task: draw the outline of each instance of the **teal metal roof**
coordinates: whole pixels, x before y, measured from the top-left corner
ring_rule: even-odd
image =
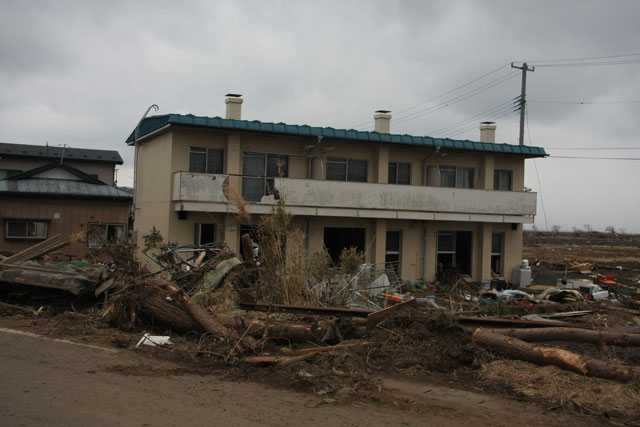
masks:
[[[457,140],[445,138],[434,138],[426,136],[418,136],[361,131],[350,129],[337,129],[330,127],[317,127],[305,125],[294,125],[256,121],[224,119],[219,117],[209,117],[175,114],[152,116],[144,119],[140,125],[138,139],[142,138],[147,135],[170,125],[175,126],[192,126],[218,129],[301,136],[320,136],[327,138],[364,142],[382,142],[396,144],[449,148],[454,149],[524,155],[528,157],[543,157],[548,155],[542,147],[524,146],[500,143],[486,143],[467,140]],[[126,140],[126,144],[133,144],[135,129]]]

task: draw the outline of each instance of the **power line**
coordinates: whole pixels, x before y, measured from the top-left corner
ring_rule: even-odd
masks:
[[[462,94],[429,108],[413,113],[409,115],[393,121],[394,124],[397,124],[412,120],[418,117],[438,111],[477,95],[518,76],[521,73],[516,72],[508,74],[485,85]]]
[[[546,68],[555,67],[582,67],[591,66],[612,65],[631,64],[640,63],[640,59],[633,59],[635,60],[612,61],[596,62],[574,63],[545,64],[536,64],[535,67],[548,67]]]
[[[427,132],[428,135],[433,135],[438,134],[442,132],[448,132],[462,125],[464,125],[471,121],[475,121],[481,117],[486,117],[486,115],[495,113],[503,109],[507,108],[513,110],[513,100],[509,100],[490,109],[484,111],[478,114],[468,118],[441,128],[434,131]]]
[[[545,228],[547,231],[549,230],[546,211],[544,206],[540,176],[538,172],[536,160],[534,157],[533,162],[535,171],[538,183],[538,193],[540,197],[540,202],[543,213],[545,224]],[[527,136],[530,146],[532,146],[531,135],[529,128],[528,116],[526,116],[525,119],[526,120]]]
[[[545,149],[570,150],[640,150],[640,147],[545,147]]]
[[[420,103],[408,108],[398,111],[394,115],[396,116],[419,107],[437,100],[447,95],[457,91],[493,74],[508,66],[510,64],[505,64],[468,82],[464,84],[460,85],[437,96],[426,101]],[[355,128],[366,125],[370,125],[370,120],[360,123],[351,127]]]
[[[536,103],[559,104],[578,104],[582,105],[591,104],[640,104],[640,101],[556,101],[532,100],[528,100],[527,103]]]
[[[605,160],[628,161],[640,161],[640,157],[633,157],[635,158],[627,157],[591,157],[569,156],[549,156],[549,158],[569,159],[573,159],[596,160]]]
[[[629,54],[626,54],[606,56],[588,57],[579,58],[559,59],[543,60],[527,61],[528,63],[545,62],[557,62],[580,61],[593,60],[602,59],[617,58],[635,56],[640,56],[640,53],[633,53]]]

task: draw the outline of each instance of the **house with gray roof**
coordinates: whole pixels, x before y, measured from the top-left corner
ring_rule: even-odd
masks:
[[[0,253],[8,254],[17,252],[56,234],[62,234],[63,238],[85,235],[84,242],[76,239],[68,246],[61,249],[60,255],[70,258],[83,257],[91,246],[99,246],[109,239],[125,239],[128,233],[132,194],[115,186],[115,166],[124,163],[117,151],[105,150],[81,149],[20,144],[0,143]]]

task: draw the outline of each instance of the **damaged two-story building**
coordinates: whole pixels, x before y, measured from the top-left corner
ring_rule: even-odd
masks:
[[[146,117],[126,141],[138,150],[135,208],[135,227],[139,247],[154,225],[167,240],[183,245],[223,241],[234,251],[240,252],[240,236],[257,224],[259,216],[270,213],[278,198],[283,198],[296,223],[306,234],[306,249],[309,254],[326,247],[334,259],[345,246],[354,246],[364,253],[367,262],[395,268],[402,279],[434,281],[438,264],[455,267],[478,282],[490,279],[492,271],[510,280],[512,269],[521,262],[523,224],[532,223],[536,212],[536,193],[527,191],[524,186],[525,159],[547,156],[543,148],[495,143],[495,123],[482,123],[480,141],[441,139],[390,133],[391,114],[384,110],[374,114],[375,131],[369,132],[302,125],[241,120],[242,97],[238,95],[227,95],[225,118],[175,114]],[[247,201],[252,220],[247,223],[237,223],[234,206],[226,196],[225,185],[229,185]]]

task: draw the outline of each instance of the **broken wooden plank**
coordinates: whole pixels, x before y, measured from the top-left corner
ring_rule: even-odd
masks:
[[[0,264],[0,269],[11,270],[15,269],[16,270],[33,271],[47,274],[68,276],[91,282],[97,282],[98,280],[92,274],[88,274],[79,272],[71,272],[48,269],[37,267],[7,264]]]
[[[302,313],[321,315],[351,317],[367,317],[372,311],[368,310],[324,307],[298,306],[275,304],[254,303],[248,302],[240,302],[239,307],[246,310],[264,311],[269,312],[274,311],[279,312]]]
[[[359,343],[347,344],[322,347],[301,349],[290,352],[295,355],[299,355],[311,353],[324,352],[329,352],[339,350],[345,350],[356,347],[361,346],[369,346],[375,344],[372,342],[363,342]]]
[[[367,319],[367,329],[371,329],[394,313],[405,308],[412,307],[417,307],[417,300],[414,298],[398,304],[397,304],[375,312],[368,314]]]
[[[518,339],[489,331],[483,328],[478,328],[473,335],[474,344],[484,347],[492,351],[514,359],[522,360],[544,366],[553,365],[563,369],[584,375],[623,381],[629,381],[635,379],[640,379],[640,367],[627,366],[611,362],[606,362],[585,357],[581,355],[558,348],[537,346]]]
[[[491,318],[487,318],[467,316],[455,316],[455,319],[462,323],[479,323],[491,325],[502,326],[509,325],[531,327],[564,327],[588,329],[592,329],[592,326],[586,323],[570,323],[550,321],[539,321],[519,319]]]

